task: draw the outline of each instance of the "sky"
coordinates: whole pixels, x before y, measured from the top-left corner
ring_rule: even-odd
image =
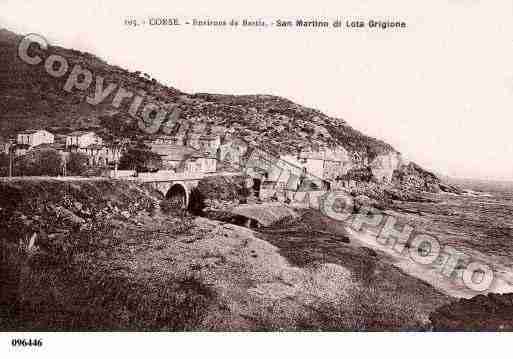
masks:
[[[513,2],[509,0],[399,0],[293,1],[203,1],[191,0],[178,2],[154,0],[139,1],[113,0],[64,1],[0,0],[0,26],[19,33],[37,33],[43,35],[53,44],[89,52],[125,69],[146,72],[163,83],[189,93],[202,92],[233,94],[272,94],[288,98],[300,104],[318,109],[330,116],[342,118],[359,131],[388,142],[406,157],[431,170],[454,177],[513,180]],[[318,18],[352,20],[386,19],[406,21],[407,29],[390,31],[337,29],[221,28],[125,26],[124,19],[133,17],[140,19],[150,17],[179,17],[183,19],[240,19],[289,20]]]

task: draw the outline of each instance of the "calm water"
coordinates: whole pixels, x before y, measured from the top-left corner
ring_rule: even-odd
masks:
[[[400,208],[418,212],[418,214],[404,213],[399,212],[403,220],[414,227],[417,233],[426,233],[436,237],[443,247],[448,245],[469,256],[473,261],[478,260],[489,264],[499,276],[509,283],[513,284],[513,184],[506,186],[486,185],[481,183],[476,186],[464,186],[462,187],[484,192],[477,194],[462,195],[458,196],[445,194],[438,197],[439,203],[408,203],[400,205]]]

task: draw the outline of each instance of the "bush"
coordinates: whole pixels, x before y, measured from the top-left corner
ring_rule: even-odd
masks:
[[[131,148],[121,156],[119,164],[119,170],[136,170],[142,172],[152,171],[156,171],[162,168],[162,161],[161,157],[157,154],[151,151],[145,149],[137,148]]]
[[[221,201],[236,201],[246,196],[251,192],[246,187],[246,177],[242,176],[212,176],[210,177],[206,177],[200,180],[197,189],[204,199],[207,199]]]
[[[8,175],[9,161],[9,156],[3,153],[0,153],[0,177],[4,177]]]
[[[188,209],[192,214],[197,215],[202,215],[205,208],[206,207],[205,202],[205,196],[196,188],[194,188],[191,192]]]
[[[331,331],[349,330],[354,331],[420,331],[429,329],[429,322],[420,312],[415,297],[406,295],[399,296],[395,293],[388,292],[371,286],[360,286],[353,287],[347,297],[337,305],[330,303],[320,303],[320,309],[307,321],[310,325],[314,322],[316,330]]]
[[[77,176],[83,175],[88,169],[89,165],[89,160],[88,156],[82,153],[70,153],[70,154],[67,160],[66,167],[68,175]]]
[[[62,167],[63,163],[60,154],[54,150],[49,149],[47,150],[31,151],[24,156],[18,159],[16,162],[14,170],[16,176],[56,176],[62,174]]]

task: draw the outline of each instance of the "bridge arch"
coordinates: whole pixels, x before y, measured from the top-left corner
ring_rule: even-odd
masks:
[[[181,208],[187,209],[189,205],[189,199],[190,195],[187,187],[184,183],[180,182],[176,182],[171,184],[169,188],[165,194],[166,199],[170,200],[175,201],[179,204]]]

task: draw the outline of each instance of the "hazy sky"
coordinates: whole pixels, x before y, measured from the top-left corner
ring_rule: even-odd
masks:
[[[365,133],[385,140],[409,158],[427,167],[453,176],[504,179],[513,179],[513,2],[509,0],[401,0],[308,1],[303,4],[298,1],[168,1],[64,1],[0,0],[0,25],[20,33],[36,32],[44,35],[51,43],[93,53],[113,64],[132,70],[147,72],[162,82],[186,92],[205,92],[247,94],[261,93],[279,95],[346,120],[349,124]],[[224,19],[234,17],[241,18],[286,19],[323,17],[349,19],[400,19],[408,22],[408,28],[402,31],[266,29],[235,29],[147,27],[133,28],[123,25],[124,18],[132,16],[142,18],[148,16]]]

